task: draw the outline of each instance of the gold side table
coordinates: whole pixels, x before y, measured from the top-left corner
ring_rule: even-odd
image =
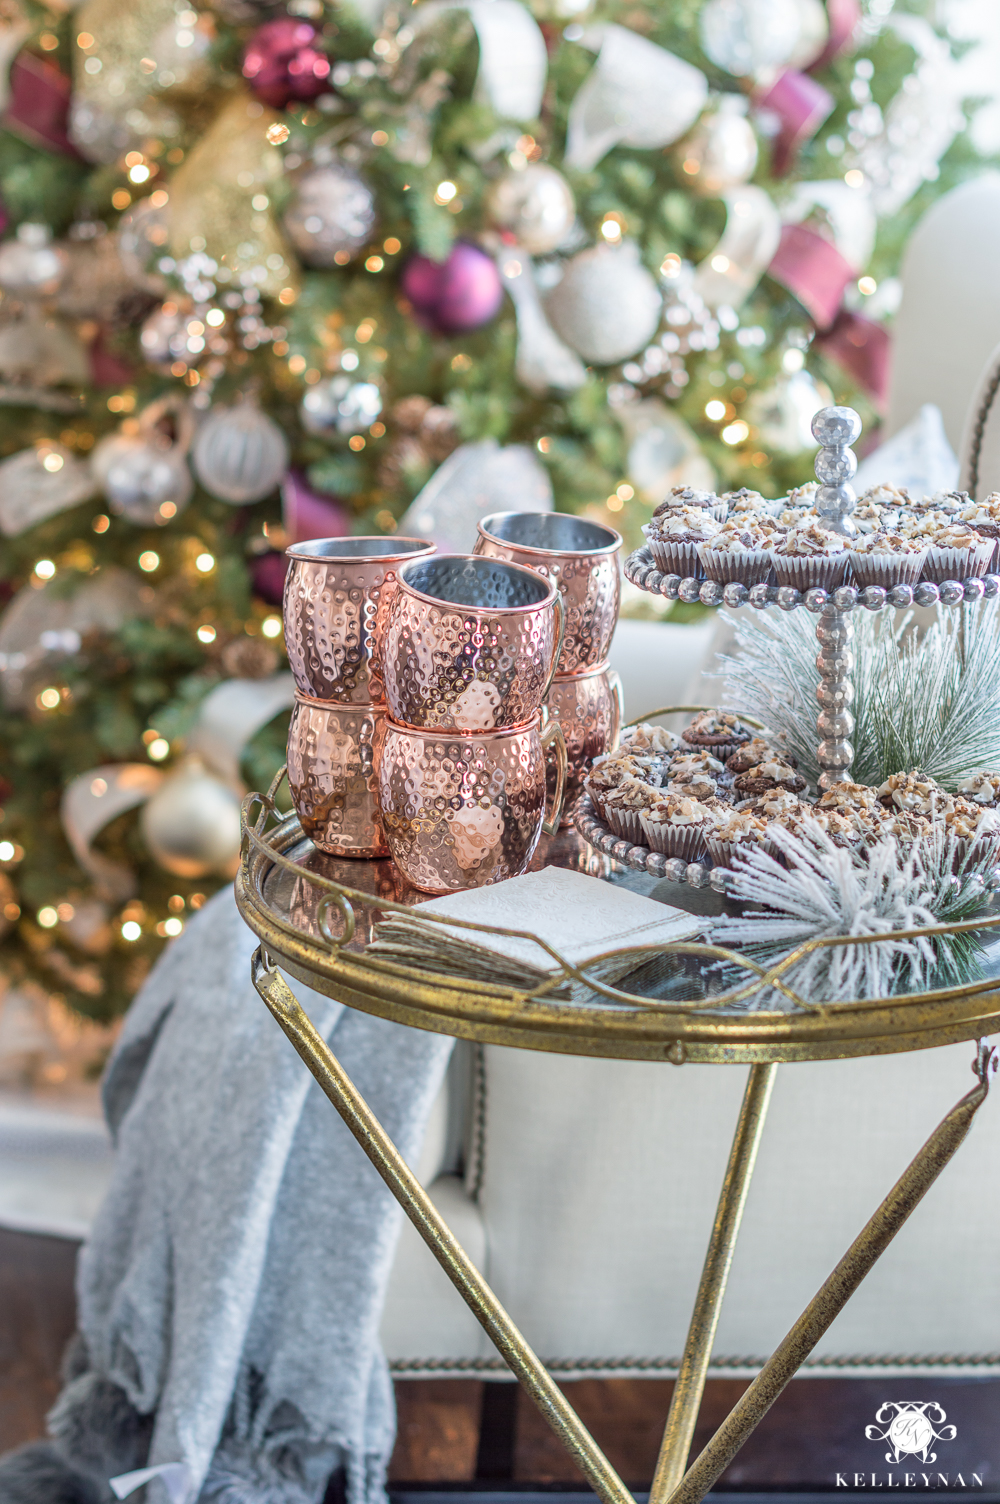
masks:
[[[375,922],[386,913],[408,907],[427,896],[405,888],[391,863],[339,860],[319,853],[305,837],[296,817],[275,817],[273,800],[281,775],[266,796],[250,795],[244,803],[244,844],[236,895],[241,914],[261,941],[252,963],[255,988],[518,1379],[606,1504],[635,1504],[631,1494],[451,1232],[278,971],[353,1008],[416,1027],[481,1042],[554,1052],[683,1064],[686,1060],[751,1065],[650,1495],[650,1504],[698,1504],[799,1368],[960,1145],[987,1093],[996,1058],[980,1042],[973,1067],[977,1082],[943,1119],[699,1456],[687,1464],[736,1240],[778,1063],[894,1053],[982,1039],[1000,1028],[1000,983],[988,978],[967,986],[832,1007],[808,1006],[800,1013],[760,1012],[732,1015],[709,1011],[713,1001],[665,1002],[602,988],[591,1006],[569,1005],[544,987],[532,994],[430,974],[365,954]],[[541,844],[533,865],[561,864],[614,880],[611,864],[570,830]],[[671,886],[670,901],[685,908],[702,901],[694,890]],[[706,953],[706,946],[673,946],[679,954]]]

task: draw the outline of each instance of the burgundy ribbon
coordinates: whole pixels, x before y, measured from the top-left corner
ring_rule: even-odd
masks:
[[[828,329],[836,320],[846,287],[856,273],[835,245],[807,227],[799,224],[786,224],[782,228],[778,249],[768,269],[768,274],[793,294],[808,312],[820,330]]]
[[[812,137],[834,108],[835,100],[827,89],[807,74],[794,69],[783,69],[766,90],[756,96],[754,102],[757,109],[769,112],[778,117],[779,129],[772,144],[772,166],[776,175],[782,176],[791,169],[802,146]]]
[[[890,336],[884,327],[858,314],[843,309],[829,330],[817,336],[813,346],[836,361],[851,375],[856,382],[870,393],[880,411],[885,411],[888,392],[890,360]]]
[[[320,495],[311,488],[301,471],[290,470],[283,482],[281,489],[284,530],[291,544],[319,538],[346,536],[351,532],[352,519],[349,511],[333,497]]]
[[[31,145],[79,158],[79,154],[66,133],[72,81],[52,63],[23,50],[15,60],[10,71],[10,99],[3,120],[4,127]]]
[[[828,66],[831,61],[850,47],[862,16],[861,7],[857,0],[827,0],[827,8],[829,32],[827,41],[821,53],[809,66],[809,72],[819,71]]]

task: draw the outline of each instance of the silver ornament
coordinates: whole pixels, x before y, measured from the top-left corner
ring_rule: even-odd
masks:
[[[150,197],[142,200],[126,213],[119,222],[116,234],[119,257],[129,279],[138,287],[163,294],[167,283],[153,268],[158,257],[165,254],[169,236],[169,205],[154,206]]]
[[[175,360],[182,359],[186,362],[188,354],[186,325],[191,317],[191,313],[182,313],[175,304],[169,304],[154,310],[143,323],[140,333],[140,345],[144,359],[153,367],[169,367]]]
[[[785,65],[795,52],[800,37],[801,21],[797,0],[707,0],[700,13],[700,27],[702,46],[707,57],[718,67],[736,77],[746,77]]]
[[[207,772],[198,758],[190,758],[167,778],[145,805],[140,816],[140,828],[146,844],[155,860],[170,873],[190,879],[200,878],[214,872],[229,874],[240,853],[240,800],[227,785]]]
[[[653,277],[640,262],[638,248],[632,241],[618,247],[596,246],[577,254],[568,262],[561,280],[546,298],[545,311],[556,333],[589,363],[608,366],[632,356],[650,340],[658,327],[662,308],[662,297]]]
[[[198,432],[192,448],[192,463],[199,482],[214,496],[233,505],[240,505],[258,502],[273,492],[287,471],[289,457],[288,443],[279,427],[253,403],[245,402],[231,408],[215,408],[208,414]]]
[[[66,257],[62,250],[52,245],[50,228],[42,224],[24,223],[18,227],[16,238],[0,244],[0,288],[18,297],[49,296],[57,290],[66,272]]]
[[[514,374],[529,391],[542,395],[551,390],[570,392],[583,385],[587,378],[586,369],[576,353],[560,340],[546,320],[530,257],[517,246],[501,252],[497,260],[501,276],[515,306],[518,338]]]
[[[816,381],[807,371],[799,371],[787,377],[779,378],[771,387],[755,391],[743,409],[743,416],[757,431],[757,438],[765,449],[784,454],[798,454],[805,450],[816,449],[818,440],[812,434],[812,421],[818,410],[833,404],[833,394],[825,383]]]
[[[284,228],[302,261],[308,266],[329,267],[335,265],[338,254],[354,255],[368,242],[376,222],[375,198],[373,192],[358,173],[340,163],[313,168],[299,180],[295,196],[284,215]]]
[[[193,482],[181,449],[142,435],[113,434],[106,437],[97,445],[91,458],[92,473],[103,491],[112,511],[139,526],[165,523],[170,520],[187,506],[193,490]]]
[[[741,95],[730,94],[722,96],[715,108],[703,115],[693,131],[677,149],[677,158],[686,183],[699,195],[714,196],[748,181],[754,172],[758,158],[757,138],[747,116],[747,100]]]
[[[381,392],[376,384],[365,382],[352,382],[348,376],[340,375],[319,382],[307,391],[300,408],[303,425],[309,433],[320,435],[336,432],[345,435],[361,432],[377,420],[382,408]]]
[[[572,228],[575,218],[575,200],[566,179],[555,168],[543,163],[529,163],[525,168],[506,170],[492,186],[487,197],[486,207],[490,220],[501,229],[512,233],[520,246],[532,255],[543,255],[553,251],[563,243]]]

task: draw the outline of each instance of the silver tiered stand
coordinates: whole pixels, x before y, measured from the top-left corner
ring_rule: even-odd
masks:
[[[624,575],[634,586],[667,599],[718,607],[793,610],[803,607],[817,617],[817,726],[821,792],[850,777],[855,750],[850,738],[853,732],[853,612],[860,607],[873,612],[939,605],[953,607],[1000,595],[1000,575],[888,588],[841,586],[829,592],[819,587],[802,592],[792,586],[728,584],[660,572],[647,545],[631,553],[624,565]],[[849,538],[857,533],[852,517],[857,497],[851,482],[858,466],[851,446],[861,434],[861,417],[851,408],[836,406],[821,409],[812,420],[812,433],[821,445],[814,465],[819,484],[814,503],[824,526]],[[731,877],[728,870],[666,857],[611,833],[598,819],[586,795],[577,804],[573,819],[578,831],[591,845],[629,867],[677,882],[724,892]]]

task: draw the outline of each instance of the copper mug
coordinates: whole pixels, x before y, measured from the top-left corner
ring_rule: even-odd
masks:
[[[570,823],[569,809],[582,792],[584,777],[594,759],[617,748],[623,716],[623,689],[619,674],[604,663],[588,673],[565,678],[557,676],[551,685],[546,703],[551,718],[559,723],[565,740],[568,765],[563,822]],[[554,790],[556,770],[550,758],[548,769],[549,787]]]
[[[398,568],[396,590],[386,609],[379,648],[389,717],[403,725],[440,731],[480,732],[525,725],[539,714],[557,663],[565,615],[556,587],[531,570],[499,560],[467,555],[439,555],[411,561]]]
[[[297,695],[290,720],[287,753],[287,776],[292,797],[302,828],[320,850],[338,856],[369,859],[387,856],[388,850],[379,815],[374,766],[376,745],[384,719],[384,708],[367,705],[338,705]]]
[[[378,801],[385,833],[395,865],[412,886],[435,894],[491,885],[526,871],[543,831],[552,834],[559,826],[565,785],[566,761],[565,744],[557,722],[543,724],[540,713],[526,726],[469,735],[417,729],[386,720],[377,758]],[[557,766],[554,796],[546,812],[546,752],[553,747]]]
[[[474,554],[503,560],[526,567],[554,581],[566,608],[565,634],[556,672],[561,677],[595,669],[605,662],[618,619],[621,589],[618,553],[623,541],[621,535],[610,527],[571,514],[552,512],[538,513],[510,512],[493,514],[480,521]]]
[[[384,697],[377,656],[378,625],[395,588],[398,567],[415,556],[433,555],[436,545],[419,539],[381,536],[360,536],[311,540],[294,545],[285,550],[290,562],[284,589],[284,629],[287,654],[298,692],[317,700],[359,705],[380,704]]]

